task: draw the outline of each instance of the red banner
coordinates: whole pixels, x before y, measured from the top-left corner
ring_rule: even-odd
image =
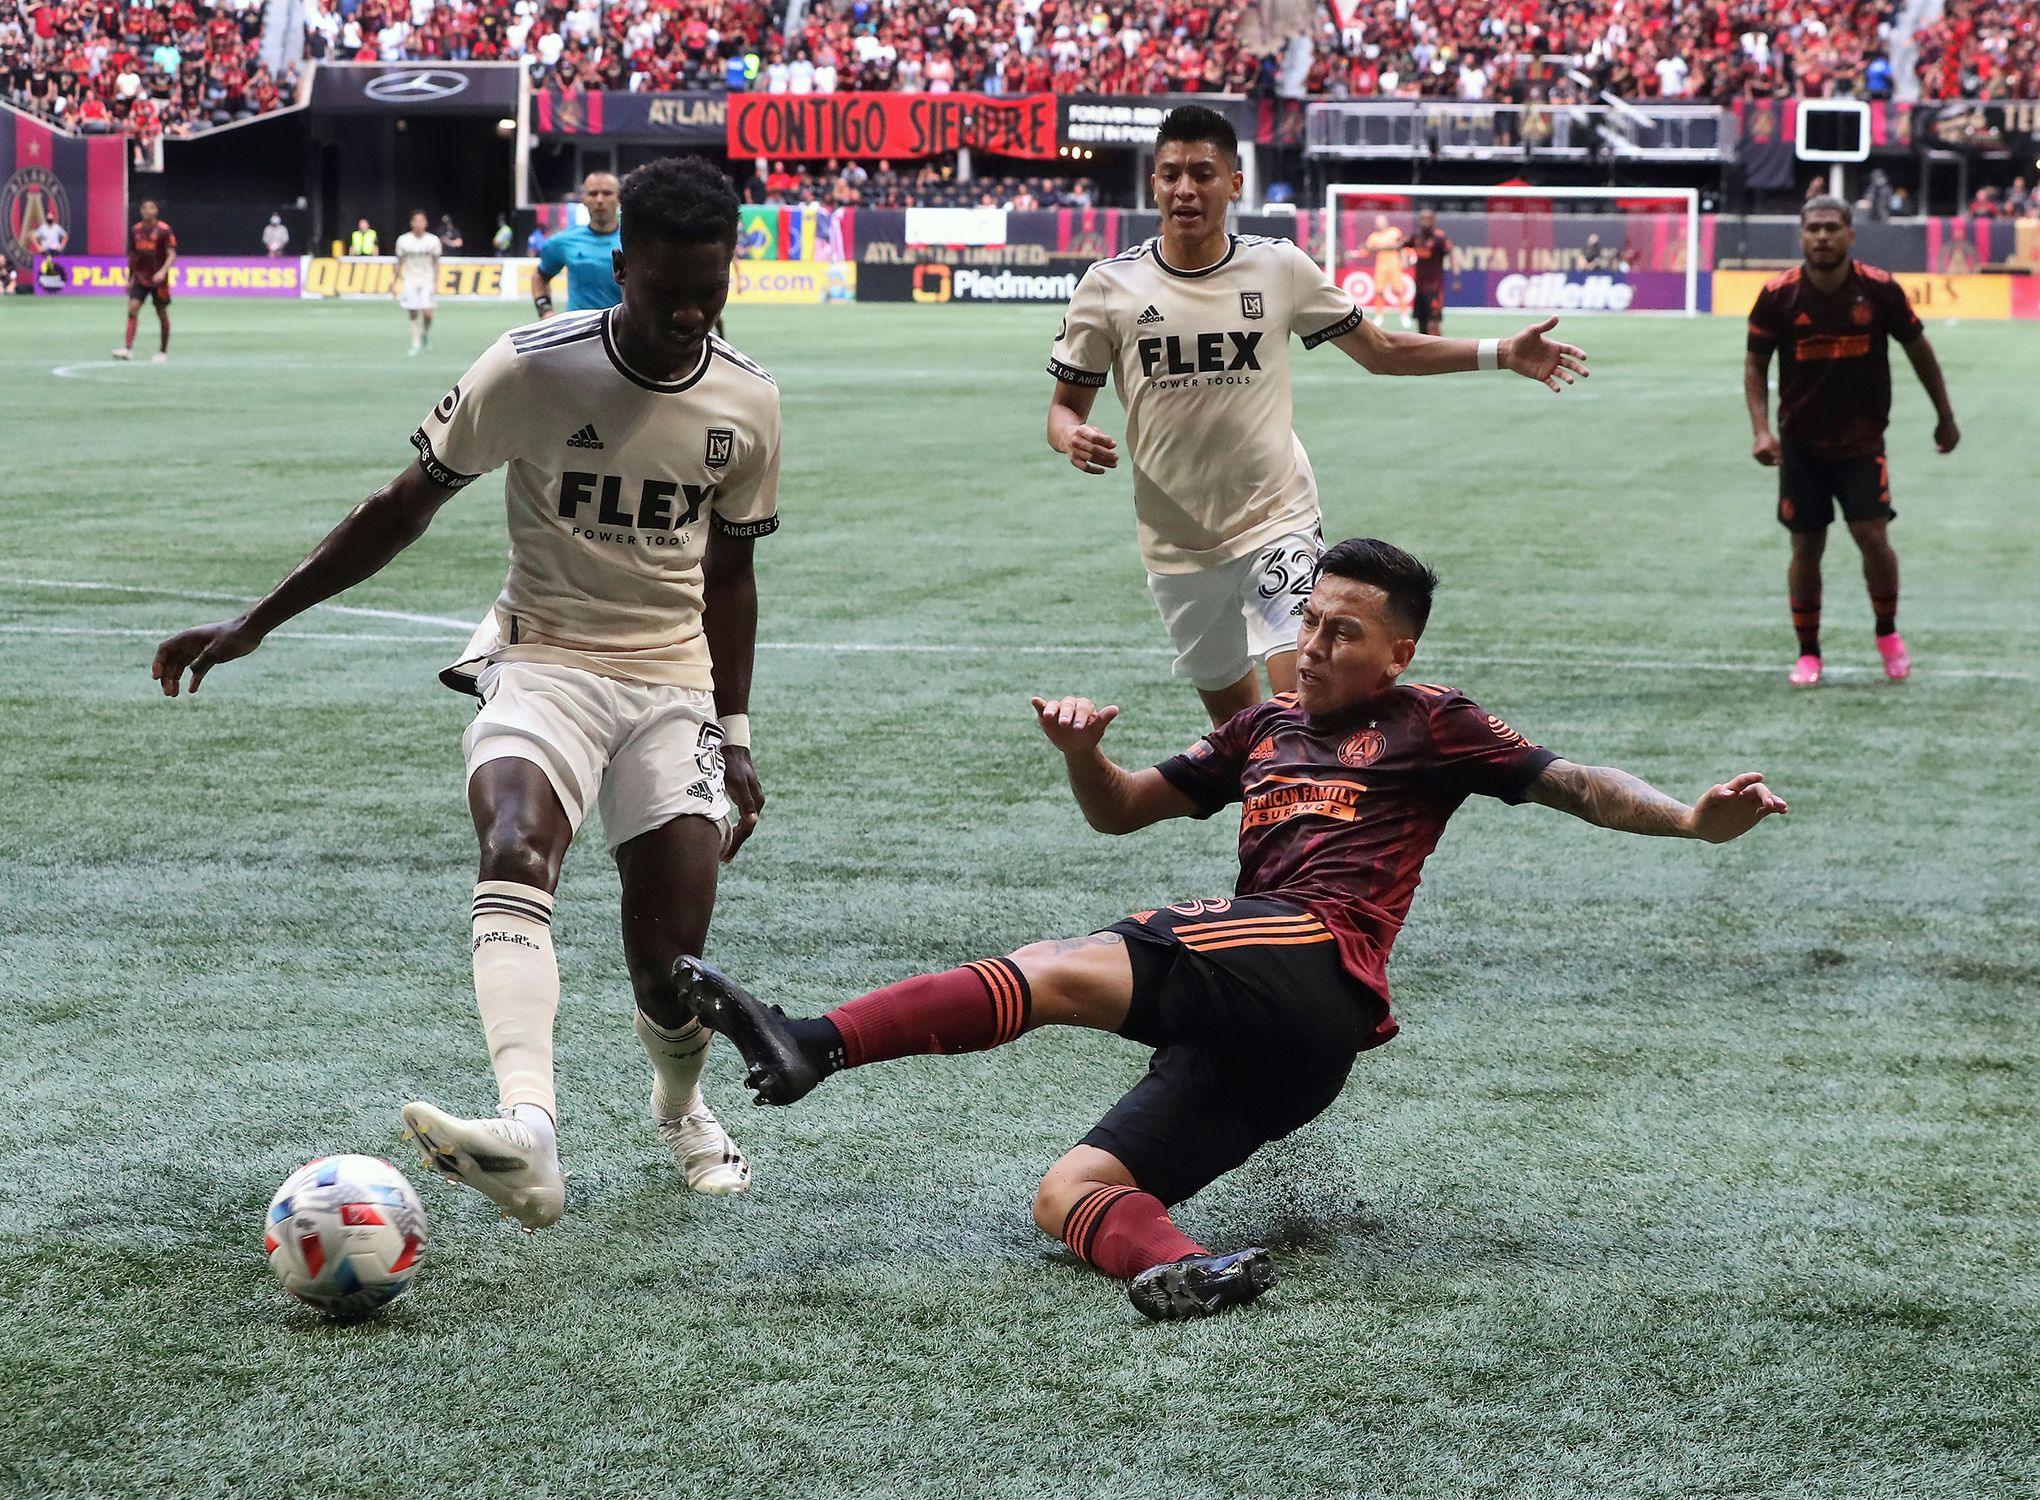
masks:
[[[849,158],[911,159],[946,154],[963,147],[1003,156],[1048,159],[1056,157],[1057,98],[1052,94],[994,97],[972,94],[837,93],[816,95],[731,94],[728,101],[727,147],[732,157],[780,159]]]

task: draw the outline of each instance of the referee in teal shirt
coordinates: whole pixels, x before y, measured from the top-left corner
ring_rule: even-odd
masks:
[[[532,299],[541,320],[556,312],[550,294],[550,281],[564,268],[568,277],[567,311],[600,310],[618,305],[622,297],[614,276],[614,255],[620,247],[619,212],[619,180],[615,174],[601,171],[589,173],[582,187],[582,200],[590,221],[548,238],[540,252]]]

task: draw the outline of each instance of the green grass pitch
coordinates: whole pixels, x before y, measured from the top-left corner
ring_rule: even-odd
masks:
[[[400,317],[385,305],[246,307],[185,300],[169,367],[112,365],[118,302],[0,306],[0,1087],[0,1492],[10,1495],[645,1496],[2007,1496],[2032,1493],[2040,1309],[2035,996],[2040,993],[2040,630],[2031,411],[2040,347],[2023,325],[1933,327],[1967,440],[1936,458],[1928,406],[1901,362],[1892,449],[1913,681],[1883,684],[1849,543],[1829,552],[1827,687],[1795,693],[1770,479],[1748,460],[1737,320],[1568,319],[1596,374],[1562,401],[1509,377],[1372,380],[1333,352],[1298,358],[1298,416],[1334,534],[1383,534],[1427,558],[1446,580],[1419,665],[1574,759],[1621,764],[1685,795],[1746,767],[1766,771],[1793,811],[1726,849],[1622,838],[1533,807],[1468,806],[1432,861],[1393,969],[1404,1036],[1363,1060],[1331,1112],[1180,1212],[1206,1244],[1272,1243],[1285,1280],[1262,1304],[1202,1325],[1157,1328],[1028,1223],[1032,1183],[1145,1066],[1116,1038],[1053,1032],[983,1057],[914,1060],[850,1075],[783,1113],[748,1108],[722,1048],[708,1084],[756,1167],[755,1191],[731,1203],[687,1195],[648,1125],[607,861],[593,838],[568,861],[558,924],[565,990],[558,1040],[570,1217],[525,1239],[477,1197],[423,1182],[435,1238],[415,1294],[367,1326],[333,1327],[287,1301],[262,1265],[260,1215],[276,1183],[311,1155],[353,1149],[404,1161],[396,1108],[414,1095],[479,1113],[494,1100],[470,993],[465,925],[474,865],[456,742],[470,708],[433,679],[498,588],[505,542],[495,482],[480,483],[382,577],[314,612],[185,701],[161,702],[146,674],[155,639],[252,598],[409,454],[406,434],[514,309],[451,307],[426,358],[405,360]],[[1040,439],[1054,309],[734,309],[732,335],[781,379],[787,435],[782,532],[760,547],[764,640],[754,710],[768,819],[723,883],[711,954],[793,1011],[1156,903],[1230,889],[1228,820],[1108,841],[1085,830],[1026,711],[1030,691],[1081,691],[1126,708],[1107,745],[1134,764],[1180,749],[1200,728],[1190,691],[1173,683],[1132,545],[1127,476],[1079,478]]]

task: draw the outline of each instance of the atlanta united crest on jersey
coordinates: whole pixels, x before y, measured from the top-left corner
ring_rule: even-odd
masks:
[[[1314,476],[1293,428],[1288,339],[1294,333],[1311,349],[1358,326],[1363,314],[1298,245],[1286,239],[1233,235],[1221,261],[1199,271],[1180,271],[1165,263],[1159,238],[1090,268],[1080,282],[1052,351],[1048,372],[1071,384],[1102,387],[1110,374],[1124,407],[1141,551],[1150,574],[1191,573],[1230,562],[1291,534],[1313,532],[1320,522]]]
[[[566,315],[511,331],[492,345],[419,427],[412,440],[427,473],[440,484],[458,486],[505,465],[510,548],[509,576],[493,613],[463,658],[445,676],[450,685],[469,687],[483,663],[524,661],[573,666],[627,681],[697,688],[712,687],[710,660],[701,625],[703,557],[711,525],[733,536],[757,537],[775,530],[781,430],[777,388],[765,372],[718,338],[706,339],[697,364],[674,380],[657,380],[631,368],[614,342],[612,310]]]

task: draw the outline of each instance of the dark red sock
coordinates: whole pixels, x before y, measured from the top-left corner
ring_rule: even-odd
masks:
[[[1817,594],[1808,599],[1794,598],[1790,601],[1792,621],[1797,636],[1801,655],[1820,656],[1819,638],[1821,619],[1821,597]]]
[[[1209,1252],[1178,1230],[1160,1200],[1133,1187],[1115,1185],[1097,1187],[1078,1200],[1066,1218],[1062,1239],[1077,1255],[1106,1274],[1126,1281],[1154,1266]]]
[[[1022,971],[1008,959],[998,958],[973,963],[947,972],[905,980],[850,1001],[825,1016],[843,1037],[845,1064],[852,1067],[905,1056],[986,1050],[1016,1039],[1026,1027],[1032,998]]]
[[[131,312],[126,320],[125,346],[131,348],[134,342],[137,325],[137,315]]]
[[[170,340],[170,318],[165,314],[160,316],[161,335],[160,347],[162,352],[167,353],[168,344]]]

